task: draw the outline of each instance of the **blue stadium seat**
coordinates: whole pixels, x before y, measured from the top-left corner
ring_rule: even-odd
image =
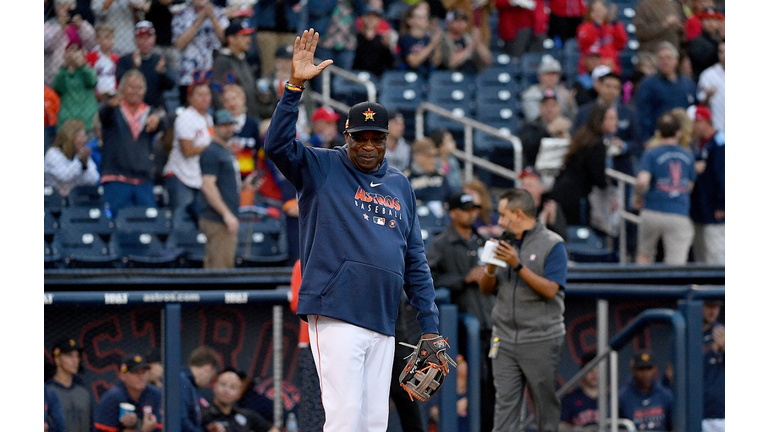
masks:
[[[469,92],[474,91],[474,76],[472,75],[456,71],[446,70],[435,70],[430,73],[428,80],[429,89],[438,88],[436,89],[457,88],[461,89],[468,88]]]
[[[467,81],[464,81],[451,87],[447,85],[443,88],[430,86],[427,96],[427,101],[450,111],[457,117],[465,117],[472,118],[474,111],[474,97]],[[437,129],[446,128],[453,132],[462,132],[464,129],[464,125],[460,123],[432,112],[427,112],[425,119],[427,134]],[[457,147],[462,148],[463,139],[460,144],[457,136]]]
[[[570,260],[580,263],[592,263],[596,262],[609,263],[618,262],[617,255],[615,251],[607,246],[605,237],[599,234],[592,228],[588,226],[577,226],[568,226],[568,237],[567,246]]]
[[[621,51],[619,55],[619,59],[622,75],[621,77],[622,81],[629,80],[634,70],[637,59],[637,51],[626,49]]]
[[[56,216],[58,216],[63,208],[67,206],[67,202],[66,198],[61,196],[55,188],[51,186],[44,186],[44,209],[51,212]]]
[[[115,230],[115,225],[105,214],[102,208],[98,207],[81,207],[77,206],[63,209],[59,220],[61,225],[61,229],[76,232],[82,232],[98,234],[107,243]]]
[[[538,82],[537,74],[539,65],[544,54],[542,53],[524,53],[520,58],[521,78],[527,82],[532,83]]]
[[[405,126],[404,138],[408,141],[413,141],[415,133],[415,114],[418,107],[426,98],[426,93],[427,85],[426,81],[414,72],[401,70],[388,70],[383,73],[379,82],[377,101],[384,106],[391,112],[398,111],[404,116]]]
[[[60,230],[54,237],[54,242],[59,245],[57,246],[66,267],[71,268],[114,268],[118,262],[118,256],[113,246],[103,241],[97,233],[77,232],[69,230]]]
[[[561,59],[560,60],[563,71],[562,75],[564,79],[570,82],[578,75],[578,67],[579,61],[581,54],[579,51],[564,51]]]
[[[277,218],[256,212],[240,212],[240,224],[238,234],[238,244],[236,256],[236,266],[241,267],[274,266],[284,265],[288,259],[287,227],[284,214]]]
[[[181,267],[192,267],[201,268],[205,257],[205,246],[207,239],[205,235],[195,227],[183,227],[179,228],[175,227],[166,241],[166,248],[177,248],[184,251],[181,261]]]
[[[367,88],[363,85],[336,74],[333,77],[331,83],[331,94],[334,99],[341,101],[351,106],[352,105],[368,100]],[[377,86],[378,79],[367,71],[355,70],[349,71],[356,75],[359,79],[369,81]]]
[[[172,268],[177,267],[183,254],[183,250],[175,247],[166,247],[156,234],[150,232],[132,231],[117,231],[112,237],[111,244],[125,266],[129,268]]]
[[[160,208],[149,206],[130,206],[121,209],[115,221],[115,227],[117,231],[130,232],[138,232],[149,233],[158,235],[163,241],[170,232],[172,228],[173,215],[171,209]]]
[[[479,94],[488,88],[497,89],[506,89],[511,91],[515,96],[520,90],[520,88],[514,68],[508,65],[495,65],[487,68],[475,75],[474,79],[475,85],[476,99],[479,98]]]
[[[60,227],[59,222],[52,212],[45,210],[44,223],[44,235],[47,242],[51,242],[54,236]]]
[[[70,206],[99,207],[103,207],[103,187],[100,185],[83,185],[73,188],[67,198],[68,204]]]
[[[198,226],[197,221],[193,219],[192,215],[187,211],[177,211],[173,212],[172,219],[172,223],[173,231],[184,230],[198,230]]]
[[[496,164],[503,166],[509,169],[514,169],[514,149],[510,141],[489,134],[483,131],[476,131],[474,135],[474,142],[475,154],[480,155]],[[488,187],[503,188],[508,188],[517,186],[513,181],[503,178],[486,170],[480,169],[477,174],[478,178]]]
[[[442,215],[441,215],[432,210],[427,204],[418,204],[416,210],[423,236],[425,231],[434,235],[438,234],[444,230],[448,223],[448,216],[444,210]]]
[[[44,268],[47,269],[60,267],[59,266],[62,261],[62,258],[59,252],[58,247],[58,243],[55,241],[50,241],[50,243],[47,239],[44,243],[44,250],[45,254],[44,263]]]

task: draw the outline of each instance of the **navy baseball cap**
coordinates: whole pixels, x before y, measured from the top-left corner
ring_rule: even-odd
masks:
[[[633,368],[636,369],[650,368],[655,366],[652,357],[648,351],[641,351],[634,356],[633,361]]]
[[[79,345],[75,339],[68,337],[62,337],[54,342],[53,347],[52,353],[54,358],[55,358],[63,354],[66,354],[70,352],[77,351],[82,352],[83,348]]]
[[[373,102],[362,102],[351,107],[349,111],[345,127],[346,132],[351,133],[370,130],[388,133],[388,125],[389,121],[387,109],[380,104]]]
[[[132,372],[136,372],[142,370],[151,369],[147,362],[146,358],[141,355],[136,353],[133,353],[128,355],[123,358],[120,367],[120,371],[123,373]]]
[[[232,124],[237,123],[231,113],[227,110],[222,108],[218,110],[214,113],[214,126]]]

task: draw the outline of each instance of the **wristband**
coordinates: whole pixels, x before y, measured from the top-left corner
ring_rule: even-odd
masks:
[[[512,270],[516,273],[520,273],[518,272],[523,268],[523,264],[519,262],[518,263]]]
[[[495,270],[494,273],[492,273],[488,272],[487,268],[484,269],[484,274],[489,277],[491,278],[495,278],[496,276]]]
[[[285,89],[293,91],[302,91],[306,88],[302,85],[296,85],[289,82],[286,82],[285,87]]]

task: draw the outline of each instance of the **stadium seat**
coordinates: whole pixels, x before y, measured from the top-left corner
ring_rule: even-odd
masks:
[[[444,230],[448,223],[448,217],[446,212],[441,209],[437,211],[426,204],[418,204],[416,210],[423,236],[425,231],[434,235],[438,234]]]
[[[377,101],[384,106],[391,112],[398,111],[403,115],[405,123],[404,137],[408,142],[413,141],[415,133],[415,114],[418,107],[426,98],[426,90],[427,86],[426,81],[418,76],[415,72],[399,70],[390,70],[384,72],[379,83]]]
[[[427,101],[450,111],[455,116],[472,118],[474,111],[474,97],[470,90],[468,82],[463,82],[462,84],[444,88],[430,87],[427,96]],[[463,124],[452,119],[437,114],[433,112],[427,112],[425,118],[425,123],[427,134],[437,129],[446,128],[452,132],[463,132],[464,128]],[[457,147],[463,149],[463,137],[456,135]]]
[[[427,229],[422,227],[421,230],[422,238],[425,249],[426,250],[431,242],[443,229]]]
[[[206,236],[195,227],[190,228],[176,228],[170,233],[166,243],[166,248],[177,248],[184,251],[181,260],[181,267],[192,267],[201,268],[205,257],[205,245],[207,240]]]
[[[131,268],[172,268],[177,267],[183,254],[183,250],[176,247],[166,247],[156,234],[151,232],[133,231],[117,231],[112,238],[112,245],[117,254],[125,266]]]
[[[241,212],[239,216],[240,220],[238,235],[238,244],[236,256],[236,266],[241,267],[274,266],[284,265],[288,259],[287,229],[284,214],[277,218],[258,212]]]
[[[476,98],[480,98],[480,92],[487,88],[498,89],[506,89],[512,92],[513,96],[516,96],[520,89],[519,84],[515,75],[513,68],[507,65],[496,65],[487,68],[476,74],[474,79],[475,85]]]
[[[67,202],[66,198],[61,196],[55,188],[51,186],[44,186],[44,209],[51,212],[58,217],[63,207],[67,207]]]
[[[130,206],[121,209],[115,221],[115,227],[116,231],[150,233],[159,236],[161,240],[165,240],[172,229],[173,215],[170,209],[159,208],[150,206]]]
[[[44,223],[44,235],[47,242],[51,242],[53,240],[53,236],[55,235],[59,228],[59,222],[52,212],[45,210]]]
[[[517,107],[515,101],[511,100],[506,101],[497,99],[485,99],[478,102],[475,119],[480,122],[499,129],[504,133],[513,135],[517,134],[520,121],[518,115],[520,111]]]
[[[44,243],[45,247],[44,248],[45,253],[44,264],[44,269],[57,268],[63,260],[59,252],[57,242],[45,240]]]
[[[534,83],[538,82],[537,71],[538,73],[538,68],[544,54],[540,53],[532,53],[525,53],[520,57],[521,77],[524,80],[529,83]]]
[[[622,75],[621,77],[622,81],[629,80],[633,72],[634,72],[635,64],[637,61],[637,52],[630,49],[626,49],[621,51],[619,55],[619,59]]]
[[[476,131],[474,135],[474,142],[475,154],[480,155],[494,163],[509,169],[514,169],[514,147],[510,141],[489,134],[483,131]],[[485,183],[486,186],[497,188],[510,188],[516,186],[514,181],[501,177],[486,170],[479,169],[477,173],[478,178]]]
[[[352,81],[340,75],[333,75],[331,83],[331,94],[334,99],[341,101],[351,106],[360,102],[368,100],[368,94],[365,85]],[[350,72],[356,75],[359,79],[372,82],[376,86],[378,79],[367,71],[353,70]]]
[[[192,215],[187,211],[177,211],[172,213],[172,225],[173,231],[184,230],[198,230],[197,221],[193,219]]]
[[[114,268],[118,262],[118,256],[112,245],[104,242],[97,233],[77,232],[67,230],[60,230],[54,237],[54,241],[58,246],[58,250],[67,268]]]
[[[94,207],[103,207],[103,187],[100,185],[89,185],[87,186],[83,185],[73,188],[67,198],[68,205],[71,206]]]
[[[606,239],[589,226],[568,226],[568,237],[567,246],[570,260],[580,263],[593,263],[598,262],[607,263],[618,262],[616,252],[611,248],[606,245]]]
[[[115,223],[107,218],[101,207],[80,207],[76,206],[63,209],[59,219],[62,230],[71,230],[75,232],[87,232],[97,234],[107,243],[115,230]]]

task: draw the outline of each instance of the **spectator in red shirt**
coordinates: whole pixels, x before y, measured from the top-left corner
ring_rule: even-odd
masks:
[[[543,52],[543,41],[546,36],[546,30],[548,22],[548,16],[542,0],[494,0],[498,13],[498,31],[500,39],[504,42],[504,51],[512,57],[518,58],[528,52]]]
[[[699,14],[707,9],[714,8],[714,0],[691,0],[691,14],[687,19],[685,23],[685,38],[688,43],[694,38],[701,35],[702,29],[701,18],[700,20]]]
[[[616,74],[621,75],[619,55],[627,42],[628,36],[622,22],[615,21],[616,7],[614,3],[610,11],[603,0],[595,0],[589,5],[584,22],[577,29],[577,38],[581,54],[579,62],[579,73],[585,73],[584,58],[592,51],[597,50],[601,57],[601,63],[610,67]]]

